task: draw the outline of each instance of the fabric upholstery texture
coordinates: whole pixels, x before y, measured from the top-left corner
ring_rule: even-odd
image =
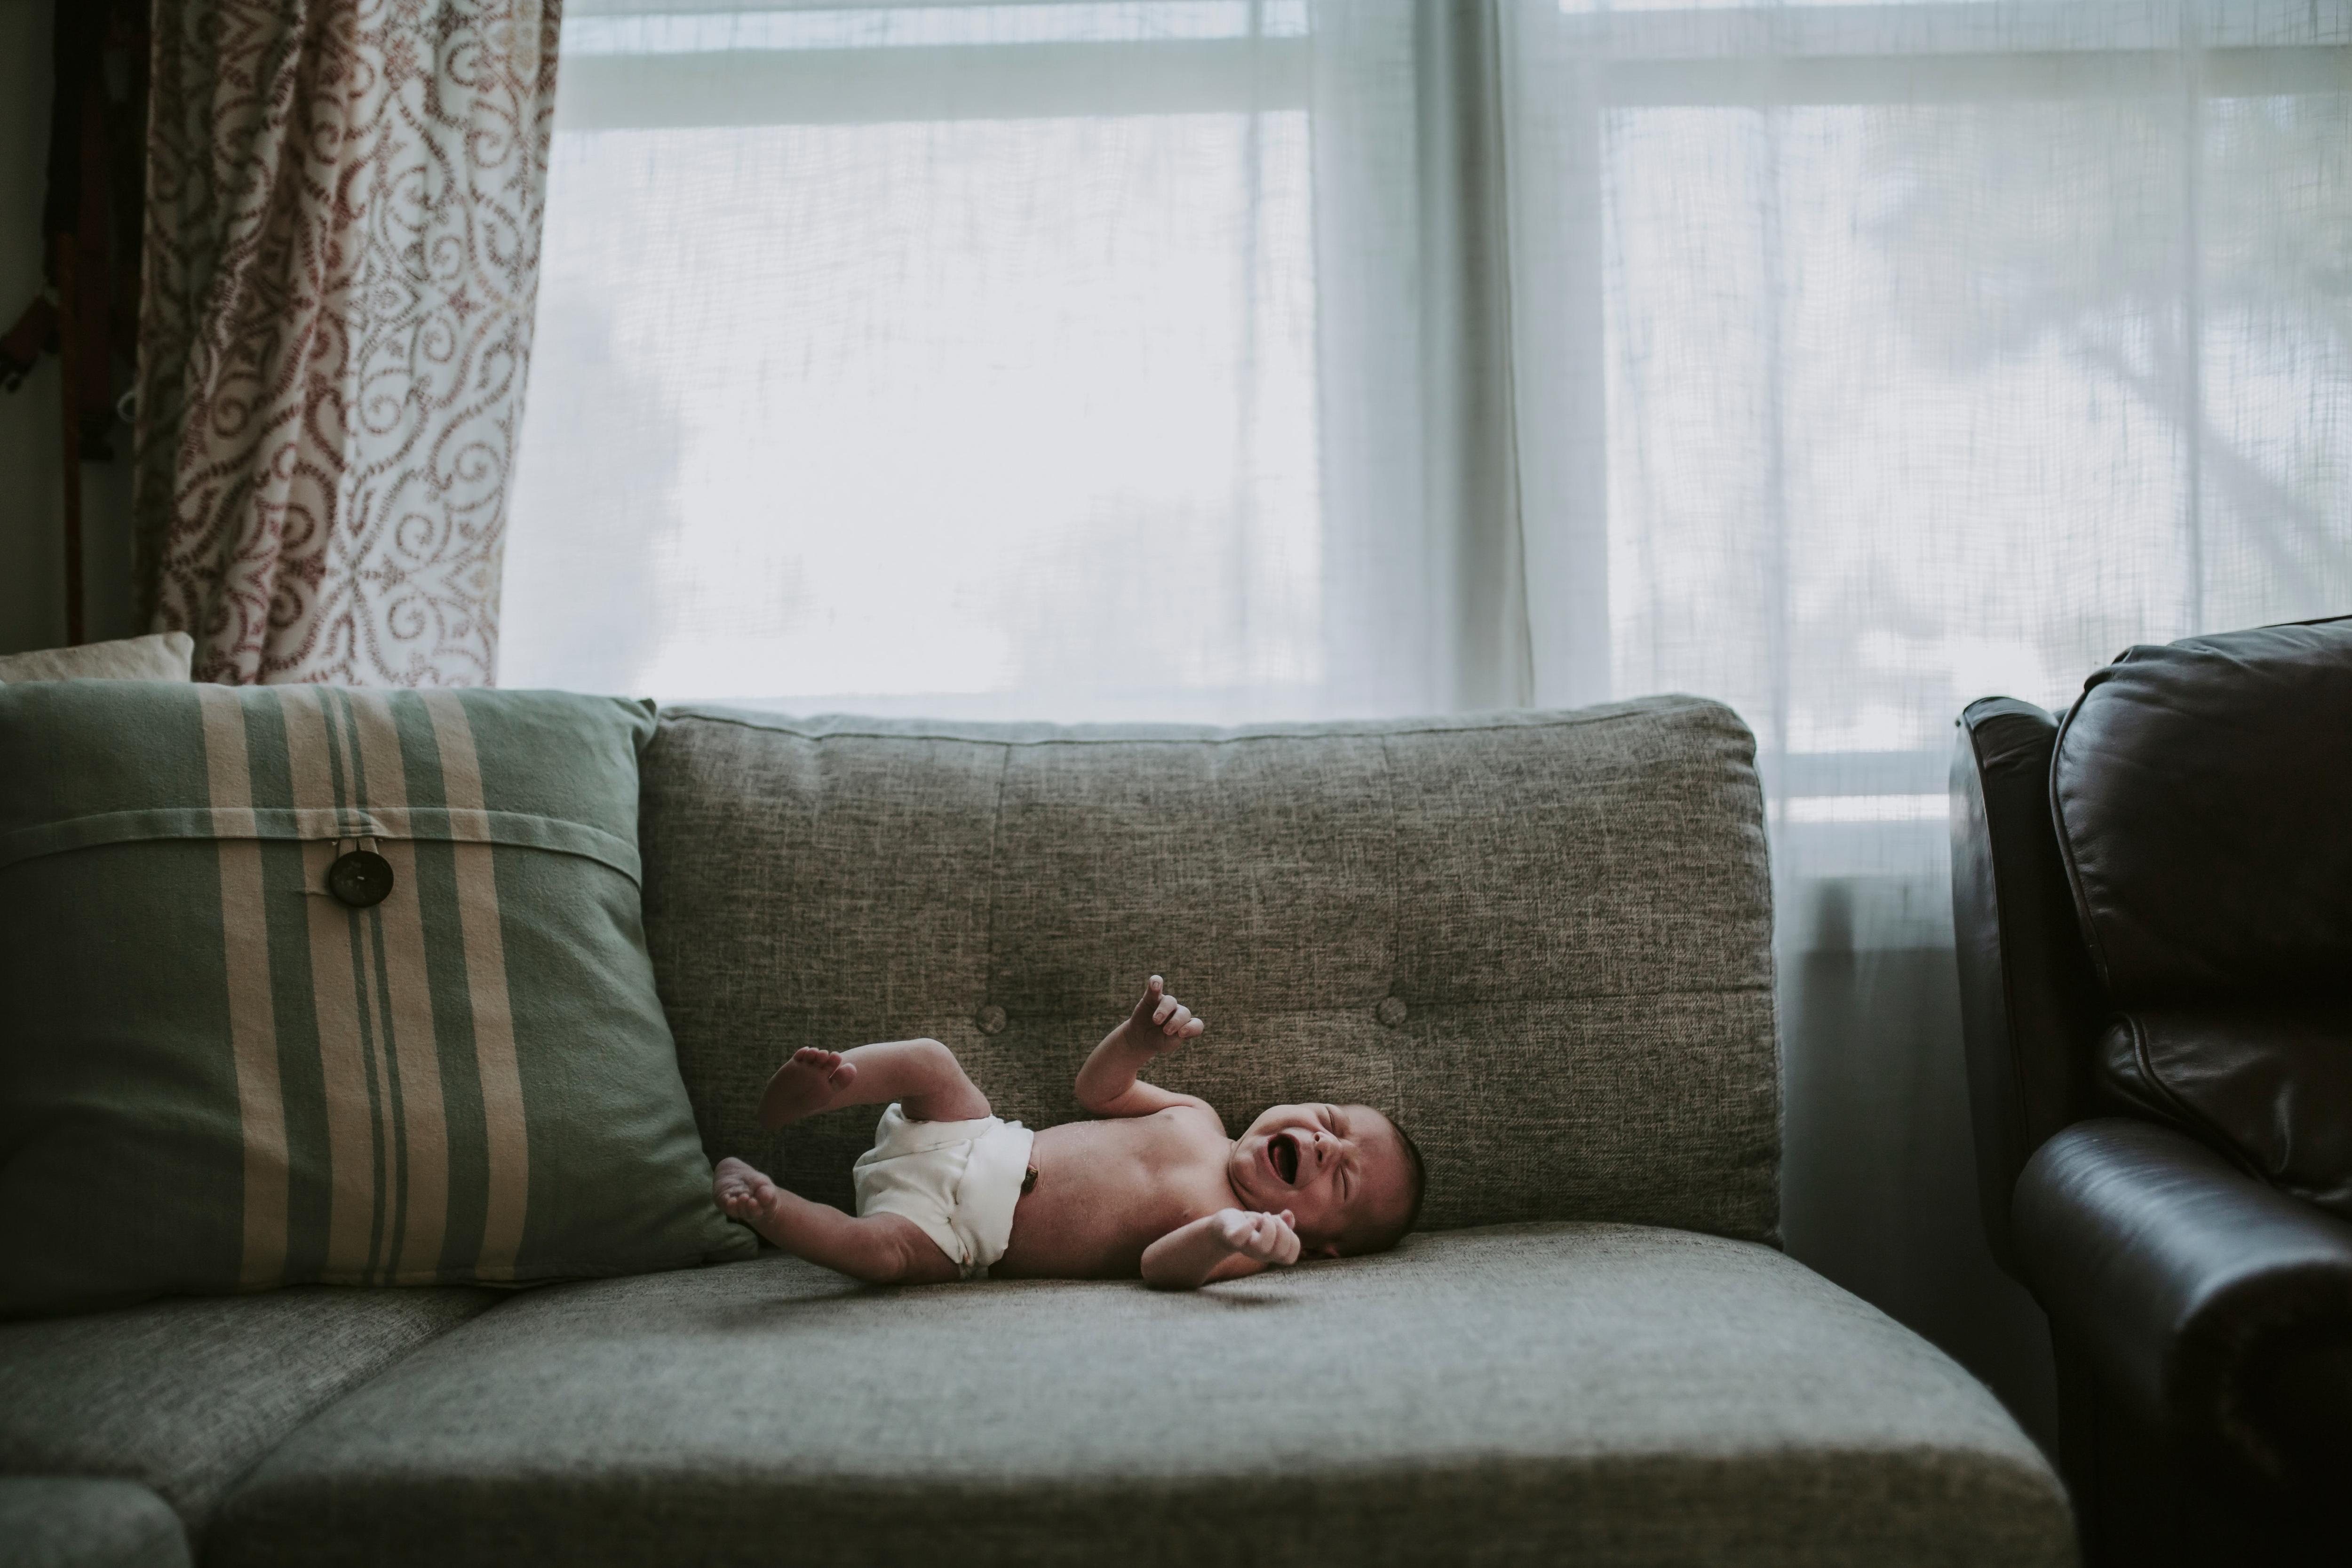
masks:
[[[89,679],[165,680],[189,680],[194,644],[184,632],[172,632],[93,644],[0,656],[0,683]]]
[[[538,1558],[591,1564],[698,1563],[1422,1563],[2056,1564],[2073,1561],[2069,1511],[2049,1468],[1993,1398],[1939,1351],[1769,1247],[1639,1226],[1550,1224],[1414,1236],[1391,1253],[1272,1273],[1194,1294],[1155,1294],[1133,1283],[1042,1281],[878,1290],[783,1257],[693,1273],[555,1286],[527,1294],[425,1347],[294,1436],[225,1507],[207,1550],[220,1566],[429,1561],[446,1568]]]
[[[179,1520],[154,1492],[129,1481],[74,1478],[0,1476],[0,1555],[13,1568],[188,1568],[192,1557]]]
[[[501,1292],[480,1289],[369,1289],[310,1287],[239,1298],[172,1300],[79,1317],[0,1324],[0,1474],[114,1478],[141,1484],[163,1497],[194,1532],[201,1530],[222,1495],[268,1450],[317,1411],[425,1342],[501,1300]]]
[[[1156,971],[1211,1024],[1204,1038],[1153,1065],[1152,1080],[1207,1098],[1236,1131],[1268,1104],[1300,1099],[1362,1100],[1399,1118],[1427,1156],[1426,1227],[1546,1218],[1610,1218],[1767,1240],[1777,1235],[1778,1081],[1771,991],[1769,881],[1751,737],[1729,710],[1695,698],[1662,698],[1570,712],[1226,731],[790,720],[711,710],[666,710],[643,761],[647,939],[707,1152],[751,1158],[799,1193],[848,1207],[851,1163],[871,1142],[871,1109],[835,1111],[771,1135],[754,1119],[761,1082],[793,1048],[929,1035],[952,1047],[1001,1114],[1038,1127],[1073,1119],[1076,1068]]]
[[[634,1271],[751,1253],[753,1238],[719,1215],[643,943],[636,877],[636,750],[652,727],[644,705],[556,693],[431,693],[85,681],[0,686],[0,992],[11,1026],[0,1079],[0,1316],[77,1310],[172,1291],[252,1289],[282,1283],[451,1283]],[[372,846],[392,875],[389,897],[360,908],[328,891],[343,857]]]

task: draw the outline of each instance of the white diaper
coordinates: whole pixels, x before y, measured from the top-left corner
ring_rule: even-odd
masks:
[[[911,1121],[896,1102],[886,1109],[877,1125],[874,1147],[857,1159],[852,1171],[858,1215],[892,1214],[909,1219],[957,1263],[962,1279],[980,1277],[1005,1253],[1026,1173],[1034,1134],[1020,1123],[993,1117],[951,1121]]]

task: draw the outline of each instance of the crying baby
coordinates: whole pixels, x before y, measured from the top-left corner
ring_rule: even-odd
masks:
[[[1271,1107],[1234,1141],[1207,1101],[1139,1081],[1138,1072],[1155,1057],[1200,1037],[1207,1026],[1152,976],[1133,1011],[1096,1047],[1076,1079],[1076,1100],[1095,1117],[1035,1131],[999,1119],[948,1047],[932,1038],[884,1042],[840,1052],[802,1048],[773,1075],[761,1096],[761,1124],[773,1129],[838,1104],[886,1104],[872,1148],[855,1162],[856,1216],[788,1192],[740,1159],[721,1160],[713,1184],[720,1209],[793,1255],[873,1283],[935,1283],[961,1278],[1136,1278],[1157,1289],[1185,1289],[1297,1262],[1302,1256],[1339,1257],[1386,1250],[1412,1228],[1425,1184],[1420,1152],[1391,1120],[1367,1105],[1299,1104]]]

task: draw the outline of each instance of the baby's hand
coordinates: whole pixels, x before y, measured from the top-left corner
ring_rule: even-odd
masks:
[[[1301,1243],[1294,1227],[1294,1215],[1287,1209],[1277,1215],[1227,1208],[1213,1215],[1209,1232],[1228,1250],[1264,1263],[1287,1267],[1296,1263],[1300,1256]]]
[[[1126,1026],[1136,1043],[1157,1053],[1163,1052],[1203,1034],[1206,1021],[1194,1016],[1191,1010],[1165,993],[1163,977],[1156,974],[1150,977],[1144,994],[1131,1012]]]

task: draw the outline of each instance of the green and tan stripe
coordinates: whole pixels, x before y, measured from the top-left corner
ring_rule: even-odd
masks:
[[[394,871],[394,895],[362,917],[375,934],[383,1003],[379,1037],[396,1084],[400,1222],[384,1263],[386,1277],[395,1282],[429,1280],[438,1270],[449,1207],[449,1148],[415,845],[407,839],[385,839],[377,846]],[[407,811],[406,768],[390,699],[381,691],[353,690],[346,694],[357,739],[362,788],[360,805],[372,815]]]
[[[331,1201],[324,1276],[338,1282],[363,1283],[370,1277],[379,1200],[374,1089],[360,1004],[363,964],[349,909],[323,893],[328,869],[339,851],[333,841],[309,841],[302,846],[309,950],[326,1103]],[[324,692],[316,687],[288,687],[279,691],[294,797],[298,803],[347,805],[338,786],[343,771],[328,720]]]
[[[410,767],[420,766],[427,800],[436,783],[460,834],[487,821],[480,765],[463,704],[451,693],[423,697],[418,758],[402,745],[399,705],[421,702],[414,696],[292,686],[269,693],[283,735],[288,803],[318,837],[300,843],[302,906],[296,950],[276,956],[309,984],[274,995],[265,890],[267,845],[257,839],[247,696],[209,687],[201,694],[221,868],[230,1011],[245,1143],[247,1196],[241,1279],[257,1285],[282,1276],[289,1248],[289,1118],[279,1058],[283,1005],[302,1006],[315,1030],[326,1190],[322,1278],[347,1282],[420,1282],[439,1277],[452,1221],[452,1140],[416,846],[407,838],[376,837],[394,873],[394,896],[369,910],[352,911],[327,894],[327,870],[349,841],[386,825],[408,826]],[[529,1200],[529,1149],[492,847],[484,841],[448,845],[463,974],[445,960],[441,982],[464,993],[457,1029],[468,1022],[480,1096],[482,1227],[475,1273],[510,1279],[523,1239]]]
[[[504,952],[493,848],[488,844],[459,843],[451,845],[486,1137],[488,1204],[478,1272],[482,1278],[511,1278],[523,1237],[529,1194],[529,1144]],[[446,804],[452,812],[482,813],[485,809],[482,774],[462,700],[454,692],[434,691],[423,695],[439,752]]]
[[[354,978],[353,1007],[359,1020],[361,1053],[368,1085],[373,1182],[366,1275],[369,1283],[382,1283],[397,1231],[400,1152],[397,1086],[393,1077],[380,931],[374,911],[343,909]],[[330,742],[330,758],[346,824],[362,822],[364,788],[348,692],[329,689],[320,693]],[[334,847],[339,857],[348,847],[339,833]]]
[[[282,1277],[287,1253],[290,1172],[263,894],[262,846],[253,836],[252,782],[243,708],[234,691],[206,685],[200,689],[210,800],[218,840],[226,994],[242,1141],[242,1230],[239,1283],[251,1289],[273,1284]]]

